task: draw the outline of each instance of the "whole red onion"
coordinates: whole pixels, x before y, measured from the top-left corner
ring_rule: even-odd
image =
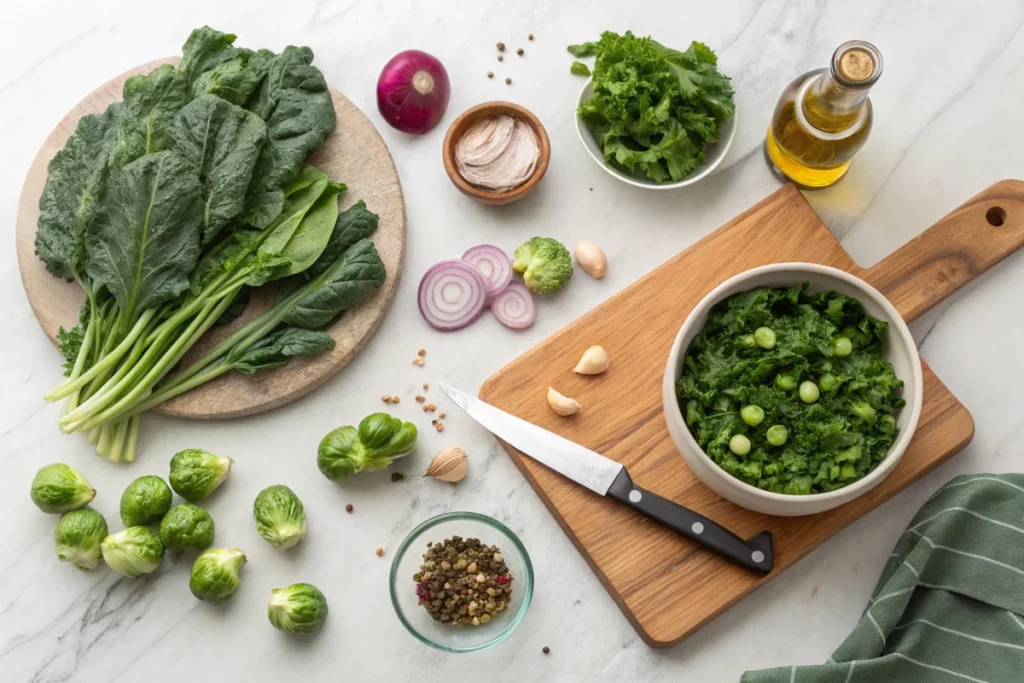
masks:
[[[403,132],[417,135],[426,133],[436,126],[445,113],[450,97],[450,81],[446,70],[439,60],[427,53],[417,50],[407,50],[395,55],[384,67],[377,82],[377,102],[380,113],[391,126]]]

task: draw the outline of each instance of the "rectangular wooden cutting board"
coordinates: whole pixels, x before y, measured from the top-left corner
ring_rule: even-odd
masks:
[[[745,571],[633,511],[571,482],[503,443],[504,447],[644,640],[654,648],[674,645],[725,609],[797,561],[847,525],[873,509],[965,447],[973,437],[973,417],[926,365],[924,369],[924,406],[914,439],[897,468],[878,487],[844,506],[825,513],[799,518],[772,517],[748,511],[719,498],[692,475],[671,441],[664,422],[661,387],[670,346],[685,318],[702,297],[728,277],[762,264],[791,261],[813,262],[840,268],[860,276],[882,291],[909,322],[1024,244],[1024,183],[1004,180],[982,192],[870,270],[857,266],[794,187],[786,186],[510,363],[486,381],[479,396],[496,406],[625,464],[636,483],[713,519],[745,538],[767,528],[775,539],[775,570],[765,578]],[[606,347],[612,361],[608,372],[596,377],[577,376],[572,370],[583,350],[596,343]],[[584,409],[571,419],[556,417],[545,401],[548,384],[579,401]]]

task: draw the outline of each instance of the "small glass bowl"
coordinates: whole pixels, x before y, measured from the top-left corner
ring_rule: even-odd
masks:
[[[519,538],[501,522],[487,516],[470,512],[451,512],[436,516],[420,524],[405,538],[395,554],[390,573],[390,593],[393,606],[400,621],[410,633],[423,643],[446,652],[464,653],[482,650],[496,645],[511,635],[526,615],[532,597],[534,577],[532,565],[528,553]],[[419,606],[413,574],[419,573],[428,542],[439,542],[454,535],[469,538],[478,538],[482,544],[498,546],[512,577],[512,599],[509,605],[487,623],[476,626],[453,627],[434,620],[423,607]]]

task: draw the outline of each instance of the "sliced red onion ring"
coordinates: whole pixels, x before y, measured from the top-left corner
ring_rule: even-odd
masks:
[[[482,312],[486,303],[486,281],[477,269],[468,262],[460,260],[445,260],[434,265],[426,272],[421,281],[418,292],[418,302],[421,313],[426,321],[432,326],[441,330],[454,330],[464,327],[474,321]]]
[[[506,288],[512,279],[512,271],[510,259],[503,250],[495,246],[485,244],[471,248],[462,256],[462,260],[471,263],[483,276],[487,283],[486,296],[489,303],[494,297]]]
[[[518,281],[510,283],[501,293],[496,296],[491,304],[491,309],[500,322],[508,327],[515,329],[524,329],[530,327],[536,320],[536,311],[532,297],[527,287]]]

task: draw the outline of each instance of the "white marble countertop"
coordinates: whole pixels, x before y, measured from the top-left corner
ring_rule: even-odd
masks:
[[[324,432],[379,408],[382,392],[412,397],[421,382],[442,379],[472,391],[499,367],[778,187],[762,160],[761,141],[779,91],[798,73],[825,65],[837,44],[854,37],[874,41],[885,56],[885,71],[874,91],[875,130],[846,179],[831,189],[806,196],[858,262],[871,265],[991,182],[1022,175],[1024,89],[1018,87],[1024,67],[1024,8],[1014,0],[984,3],[882,2],[835,3],[738,0],[705,3],[588,1],[564,2],[265,1],[16,2],[4,9],[0,86],[0,212],[10,248],[0,255],[0,312],[4,321],[0,359],[0,679],[13,682],[419,680],[735,681],[744,669],[823,661],[854,625],[897,536],[929,492],[956,473],[1024,469],[1024,377],[1023,256],[1019,253],[915,326],[924,358],[975,416],[975,442],[946,465],[854,525],[674,649],[654,652],[641,641],[528,485],[488,434],[453,414],[443,435],[424,429],[418,449],[396,468],[414,476],[442,444],[463,444],[473,461],[470,477],[456,489],[416,477],[392,484],[386,471],[332,486],[313,466],[315,446]],[[407,266],[395,304],[375,338],[347,369],[309,397],[268,414],[229,422],[197,423],[150,416],[143,425],[142,450],[134,466],[106,464],[80,437],[62,437],[55,426],[59,408],[39,398],[59,377],[59,358],[36,324],[22,291],[13,249],[14,218],[23,177],[40,143],[66,111],[98,84],[138,63],[175,53],[191,29],[205,23],[239,34],[240,45],[278,49],[289,43],[311,45],[326,76],[370,116],[389,145],[403,181],[409,221]],[[737,138],[720,172],[690,190],[650,193],[619,184],[593,164],[575,138],[572,106],[582,80],[570,75],[565,45],[627,28],[677,47],[699,38],[719,51],[722,69],[733,77],[741,116]],[[210,502],[219,544],[241,545],[250,554],[240,591],[226,607],[214,610],[193,599],[187,589],[188,562],[169,562],[151,577],[127,581],[103,568],[84,574],[56,561],[51,538],[54,518],[39,514],[27,498],[33,472],[48,461],[63,460],[83,470],[101,492],[95,504],[115,526],[120,491],[136,475],[166,472],[169,455],[184,447],[204,447],[237,460],[230,482]],[[501,519],[524,539],[538,574],[534,604],[519,631],[494,650],[467,656],[446,655],[416,643],[395,618],[387,594],[388,559],[374,556],[377,545],[392,551],[413,526],[438,512],[475,510]],[[424,268],[482,241],[512,248],[534,234],[599,241],[612,265],[602,282],[581,275],[564,294],[541,301],[537,325],[523,334],[511,334],[489,316],[461,333],[444,335],[427,328],[416,311],[415,288]],[[530,107],[548,127],[553,151],[549,174],[531,199],[500,211],[478,205],[459,195],[442,171],[439,149],[447,122],[470,105],[502,97]],[[374,83],[388,57],[410,46],[427,50],[445,62],[455,85],[448,116],[435,132],[414,140],[388,128],[374,108]],[[249,507],[256,492],[270,483],[287,483],[300,493],[310,514],[311,532],[296,553],[280,555],[255,535]],[[301,580],[319,584],[330,598],[331,616],[321,638],[299,644],[271,629],[265,618],[268,589]],[[497,40],[528,49],[525,57],[494,61]],[[409,361],[420,347],[428,349],[426,368],[413,368]],[[409,399],[394,411],[411,419],[419,410]]]

